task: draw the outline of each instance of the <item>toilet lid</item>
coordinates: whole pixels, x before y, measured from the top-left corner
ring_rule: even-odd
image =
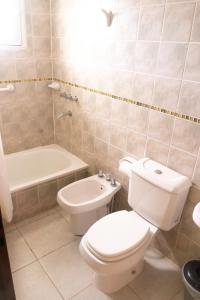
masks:
[[[87,233],[87,243],[90,249],[98,256],[107,260],[115,259],[119,257],[120,258],[129,252],[136,248],[148,237],[150,233],[150,229],[147,223],[139,216],[131,214],[127,211],[118,211],[120,212],[113,213],[104,217],[91,226]]]

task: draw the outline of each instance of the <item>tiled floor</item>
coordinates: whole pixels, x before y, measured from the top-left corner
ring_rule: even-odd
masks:
[[[45,213],[40,214],[30,219],[6,228],[7,241],[17,300],[66,300],[70,299],[77,300],[107,300],[111,299],[118,300],[183,300],[182,284],[181,280],[180,271],[173,263],[166,258],[151,252],[147,253],[145,268],[143,273],[127,286],[118,292],[112,295],[106,295],[96,289],[92,283],[93,272],[85,263],[82,259],[79,253],[78,247],[80,239],[71,235],[68,221],[68,217],[60,208],[56,208]]]

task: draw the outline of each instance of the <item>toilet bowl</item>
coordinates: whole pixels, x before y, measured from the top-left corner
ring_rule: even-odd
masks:
[[[95,223],[82,238],[79,248],[80,252],[84,259],[95,272],[94,282],[97,288],[106,293],[112,293],[118,290],[131,281],[142,272],[143,268],[144,254],[158,228],[149,223],[134,212],[123,211],[119,211],[104,217]]]
[[[98,175],[94,175],[75,182],[66,186],[59,191],[57,197],[57,201],[60,206],[70,215],[70,219],[71,231],[76,235],[83,235],[88,229],[91,225],[104,216],[108,213],[108,205],[114,196],[121,187],[120,183],[116,182],[116,186],[112,186],[111,183],[104,178],[100,178]]]
[[[121,211],[113,213],[104,217],[91,226],[81,241],[80,246],[80,252],[83,258],[90,267],[94,270],[95,274],[94,283],[96,287],[106,293],[113,293],[126,285],[142,272],[145,253],[153,238],[158,229],[169,231],[179,223],[182,212],[191,184],[190,179],[148,158],[144,158],[136,162],[130,163],[128,202],[133,211]]]

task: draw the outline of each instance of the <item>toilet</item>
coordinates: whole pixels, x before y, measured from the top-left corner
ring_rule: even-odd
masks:
[[[128,201],[133,210],[129,212],[124,210],[113,213],[105,216],[92,225],[82,239],[79,247],[81,255],[86,262],[95,272],[94,281],[95,286],[105,293],[113,293],[120,289],[136,278],[142,272],[144,263],[144,255],[154,236],[158,229],[167,231],[171,229],[179,223],[182,212],[191,184],[190,180],[186,177],[148,158],[145,158],[131,164],[130,171]]]
[[[115,181],[113,185],[111,180],[106,180],[106,177],[102,175],[101,177],[94,175],[75,182],[70,184],[59,190],[57,197],[57,201],[60,206],[69,214],[69,220],[72,233],[76,235],[81,235],[85,234],[91,225],[104,216],[108,213],[108,206],[116,193],[120,190],[121,186],[119,182]]]

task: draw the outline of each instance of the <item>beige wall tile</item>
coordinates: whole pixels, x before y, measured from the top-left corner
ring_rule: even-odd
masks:
[[[146,75],[142,74],[138,74],[136,73],[133,85],[133,92],[134,98],[138,100],[139,101],[150,104],[151,102],[152,104],[152,100],[154,85],[154,80],[153,76]]]
[[[43,13],[48,14],[50,11],[50,1],[48,0],[31,0],[31,9],[33,13]]]
[[[171,147],[169,154],[168,167],[169,167],[178,172],[190,178],[192,178],[193,173],[197,157],[196,159],[196,157],[175,148]]]
[[[141,17],[139,29],[139,34],[138,39],[145,40],[159,40],[161,35],[163,19],[164,11],[164,6],[143,6],[141,12]]]
[[[192,123],[191,122],[179,119],[175,119],[175,126],[173,134],[172,145],[189,152],[193,154],[197,154],[200,144],[200,126]]]
[[[149,129],[148,134],[149,136],[157,139],[165,144],[169,144],[171,139],[172,132],[173,126],[173,122],[174,118],[170,116],[168,116],[162,113],[151,111],[149,117]]]
[[[0,79],[3,80],[7,80],[16,78],[15,63],[15,61],[11,59],[9,60],[5,60],[5,58],[0,58],[0,67],[1,65],[0,72]]]
[[[56,180],[53,180],[46,183],[43,183],[38,186],[38,195],[40,203],[40,206],[42,210],[45,210],[51,208],[55,206],[57,202],[56,200],[57,196],[57,184]]]
[[[144,154],[146,142],[146,136],[139,134],[133,131],[129,130],[127,136],[127,146],[126,148],[127,152],[128,152],[138,158],[140,158],[144,157]]]
[[[183,81],[181,89],[181,91],[178,109],[181,113],[189,115],[196,117],[199,117],[200,115],[200,103],[199,99],[200,91],[200,83],[191,82],[187,81]]]
[[[33,35],[40,36],[50,36],[50,16],[47,14],[34,14],[32,15],[33,27]]]
[[[128,117],[127,119],[128,112],[128,108],[127,104],[121,101],[116,100],[112,100],[111,113],[111,117],[110,119],[112,123],[117,125],[118,126],[125,126],[127,125]]]
[[[167,4],[166,6],[164,24],[162,39],[166,41],[185,41],[187,42],[189,40],[192,26],[194,10],[195,8],[195,4],[193,3],[180,3],[182,4],[176,3],[178,4]]]
[[[47,37],[43,38],[39,37],[34,37],[33,40],[34,45],[34,49],[36,57],[50,57],[51,55],[51,39]]]
[[[128,126],[129,128],[134,129],[134,131],[145,134],[147,130],[148,117],[149,111],[148,113],[148,109],[134,105],[129,105],[128,114]]]
[[[188,53],[186,61],[186,68],[184,74],[184,78],[189,80],[200,81],[200,45],[198,44],[190,44],[189,46]]]
[[[198,158],[198,161],[195,169],[194,176],[193,180],[195,184],[199,187],[200,187],[200,158]]]
[[[102,119],[98,118],[96,120],[96,131],[95,133],[96,137],[106,142],[108,142],[110,137],[110,125],[109,121],[105,120],[107,119]]]
[[[117,38],[119,39],[132,40],[136,40],[137,36],[138,25],[139,17],[139,8],[130,8],[125,14],[122,10],[118,15],[117,22]]]
[[[167,146],[164,144],[163,144],[156,140],[150,138],[147,140],[146,153],[145,151],[145,156],[150,158],[165,165],[166,165],[168,156],[169,148],[169,146]]]
[[[198,1],[196,4],[196,8],[193,27],[191,38],[191,40],[194,42],[200,42],[200,34],[199,30],[200,24],[200,4]]]
[[[162,42],[160,46],[158,61],[156,73],[160,75],[168,76],[177,78],[181,78],[183,71],[185,60],[185,59],[187,48],[186,44],[176,43],[166,43]]]
[[[136,72],[153,73],[155,72],[156,63],[158,48],[158,43],[152,42],[138,42],[136,43],[135,54],[135,68]]]
[[[35,59],[17,59],[16,62],[16,64],[17,78],[21,79],[25,79],[36,78],[36,68]]]
[[[177,107],[179,96],[180,89],[181,85],[181,80],[177,80],[164,78],[159,77],[155,79],[155,86],[153,96],[153,103],[158,106],[163,107],[170,110],[175,111]]]
[[[114,146],[119,148],[125,150],[126,146],[126,128],[116,126],[112,126],[110,129],[110,143]]]

